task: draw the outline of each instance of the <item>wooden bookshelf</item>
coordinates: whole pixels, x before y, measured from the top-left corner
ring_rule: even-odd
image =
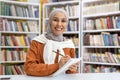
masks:
[[[64,36],[67,38],[72,39],[75,45],[76,51],[76,57],[80,57],[80,53],[79,55],[80,51],[80,46],[79,48],[80,44],[79,45],[80,41],[80,33],[79,35],[80,29],[80,22],[81,24],[80,19],[80,4],[81,6],[80,1],[78,1],[74,0],[76,1],[72,0],[70,1],[55,2],[47,3],[43,4],[43,26],[46,26],[44,27],[43,27],[42,31],[44,32],[42,33],[46,33],[47,26],[48,22],[48,18],[49,14],[51,11],[52,10],[56,8],[60,8],[66,10],[66,11],[68,14],[69,18],[69,22],[67,28],[68,29],[64,32]]]
[[[22,2],[16,1],[10,1],[0,0],[0,9],[1,7],[0,16],[0,70],[0,75],[20,75],[24,74],[24,70],[23,66],[26,56],[27,51],[31,43],[33,37],[34,37],[40,34],[41,29],[40,27],[39,10],[39,5],[41,4],[37,3]]]
[[[120,12],[119,8],[120,4],[119,3],[120,1],[118,0],[115,1],[111,0],[95,0],[93,1],[83,1],[82,4],[82,29],[81,33],[83,34],[81,39],[83,44],[81,45],[82,47],[82,52],[81,52],[83,57],[82,64],[82,72],[85,73],[107,73],[116,72],[120,72],[120,68],[119,70],[120,64],[120,46],[120,42],[119,35],[120,37],[119,30],[120,32],[119,23],[120,23],[119,20]]]

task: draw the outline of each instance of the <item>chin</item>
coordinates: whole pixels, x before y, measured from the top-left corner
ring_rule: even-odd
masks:
[[[58,36],[64,33],[57,33],[54,35]]]
[[[61,31],[57,31],[53,33],[57,36],[64,34],[63,33],[62,31]]]

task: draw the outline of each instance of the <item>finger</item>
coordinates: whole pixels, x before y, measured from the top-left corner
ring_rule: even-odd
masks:
[[[78,65],[74,64],[75,65],[71,65],[70,68],[77,70],[78,69]]]
[[[80,61],[78,61],[77,64],[80,64]]]
[[[75,67],[69,67],[69,70],[72,71],[77,71],[77,68]]]
[[[79,60],[78,62],[74,64],[78,65],[80,64],[80,61]]]
[[[77,69],[78,67],[78,65],[71,65],[70,68],[73,68]]]
[[[64,57],[69,59],[72,58],[68,55],[67,55]]]
[[[61,61],[63,64],[67,62],[69,60],[65,58],[62,58]]]
[[[65,56],[61,58],[63,59],[62,60],[68,61],[70,58],[70,56]]]

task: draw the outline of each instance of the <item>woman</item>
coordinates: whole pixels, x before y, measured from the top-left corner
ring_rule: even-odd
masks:
[[[55,72],[65,64],[70,58],[74,58],[75,56],[74,44],[73,44],[72,40],[66,40],[63,36],[63,32],[66,30],[68,22],[68,17],[66,12],[62,9],[55,9],[50,13],[49,20],[49,24],[48,29],[46,34],[43,34],[34,38],[32,42],[29,50],[26,57],[26,61],[24,65],[24,68],[27,75],[40,76],[47,76],[53,74]],[[77,73],[78,63],[75,64],[70,66],[66,73]],[[65,56],[62,56],[57,53],[59,53]],[[53,51],[53,50],[57,52],[56,53],[54,52]]]

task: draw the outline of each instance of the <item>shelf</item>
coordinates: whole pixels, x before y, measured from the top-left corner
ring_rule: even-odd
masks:
[[[2,2],[11,4],[24,5],[24,6],[29,5],[39,6],[39,3],[35,3],[25,2],[13,1],[4,0],[0,0]]]
[[[68,32],[64,32],[64,34],[78,34],[80,32],[78,31],[66,31]]]
[[[115,66],[120,66],[120,64],[114,63],[108,63],[96,62],[89,62],[83,61],[84,64],[90,64],[95,65],[93,64],[100,65],[107,65],[112,66],[110,65]]]
[[[38,18],[27,17],[23,17],[13,16],[5,16],[1,15],[0,17],[9,19],[13,19],[26,20],[33,20],[38,21],[40,19]]]
[[[89,3],[101,1],[102,0],[84,0],[81,2],[85,3]]]
[[[120,46],[83,46],[83,48],[120,48]]]
[[[120,13],[120,11],[115,11],[117,12],[112,12],[100,13],[87,15],[83,15],[83,18],[88,18],[101,17],[106,16],[119,15]]]
[[[51,6],[62,5],[73,4],[78,4],[80,2],[78,1],[64,1],[62,2],[56,2],[52,3],[52,5],[51,4],[51,3],[44,4],[45,6],[50,5]]]
[[[16,64],[20,63],[24,63],[26,61],[0,61],[0,63],[2,63],[6,64],[7,63],[9,64],[18,63]]]
[[[83,33],[95,33],[108,32],[119,32],[120,30],[120,29],[103,29],[99,30],[83,30]]]
[[[39,3],[34,3],[24,2],[5,0],[0,0],[0,9],[3,9],[0,12],[0,42],[0,75],[21,75],[25,74],[24,71],[24,63],[26,59],[26,54],[29,48],[33,38],[41,33],[40,26],[41,28],[40,22],[41,16],[39,16],[41,10],[39,10],[40,8]],[[5,45],[3,46],[1,46],[1,45]],[[24,46],[21,46],[22,44]],[[19,44],[20,46],[18,46]]]
[[[76,57],[81,57],[80,54],[80,50],[81,52],[80,47],[80,43],[79,45],[80,41],[80,36],[81,38],[80,33],[80,29],[81,21],[80,23],[81,15],[80,17],[81,13],[81,7],[80,9],[81,3],[80,5],[81,1],[80,0],[74,1],[76,0],[72,1],[74,0],[70,1],[70,0],[69,1],[65,1],[61,2],[63,1],[59,2],[49,3],[43,4],[43,26],[46,26],[44,27],[43,28],[43,33],[46,33],[47,25],[49,19],[48,16],[49,18],[49,13],[50,13],[52,9],[59,8],[66,10],[66,11],[68,14],[69,23],[68,23],[69,25],[66,30],[63,34],[63,36],[67,38],[67,39],[71,38],[69,39],[73,39],[72,40],[75,45]]]
[[[85,0],[83,1],[82,2],[82,16],[81,14],[82,20],[82,28],[81,32],[82,36],[81,40],[82,54],[83,59],[82,62],[82,72],[89,73],[111,72],[119,72],[120,69],[117,67],[120,67],[119,58],[120,60],[119,56],[120,50],[120,46],[98,46],[101,45],[120,45],[120,43],[119,39],[120,35],[119,33],[120,31],[119,26],[119,22],[120,10],[118,9],[120,5],[119,2],[110,0]],[[110,62],[117,62],[115,63],[109,63]],[[94,61],[100,61],[98,62],[92,62]],[[92,43],[93,45],[93,46],[91,45]],[[108,63],[106,63],[107,61]]]
[[[0,46],[0,48],[29,48],[29,46]]]
[[[1,33],[8,34],[8,33],[11,34],[41,34],[38,32],[18,32],[14,31],[16,32],[12,31],[0,31]]]

